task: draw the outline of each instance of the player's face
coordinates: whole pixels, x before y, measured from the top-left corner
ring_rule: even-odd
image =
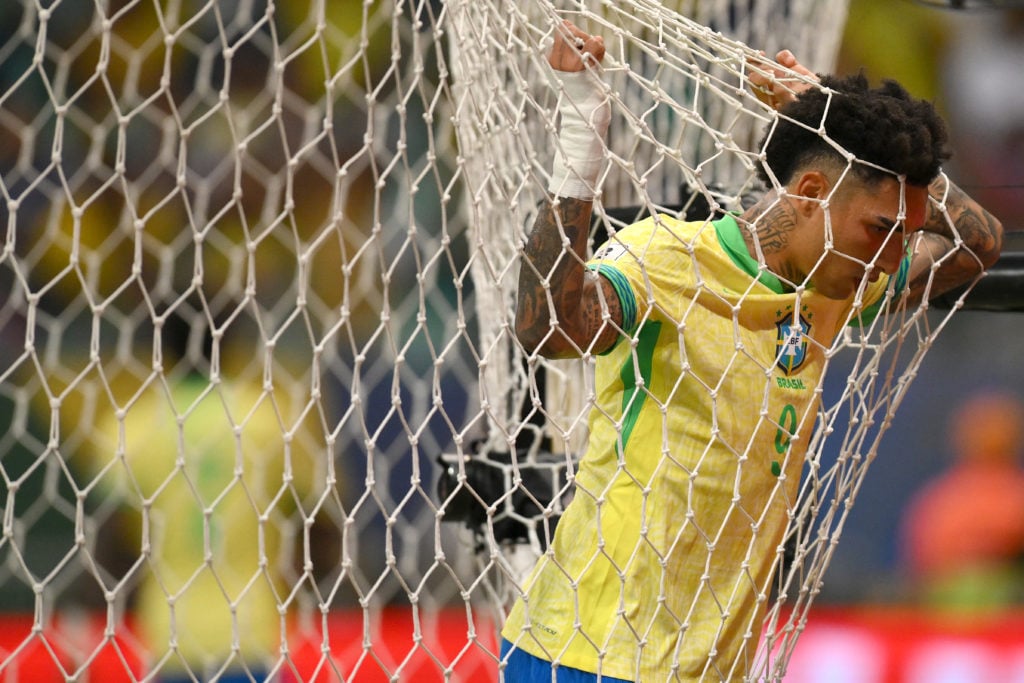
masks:
[[[855,294],[865,278],[873,282],[883,273],[891,275],[897,271],[906,251],[906,243],[911,233],[923,226],[928,197],[926,188],[903,185],[895,178],[886,178],[878,182],[867,184],[847,178],[848,187],[840,187],[830,200],[828,209],[819,212],[822,225],[822,251],[825,255],[813,270],[810,280],[813,287],[822,294],[832,299],[845,299]],[[905,212],[900,211],[905,201]],[[902,212],[906,218],[899,219]]]

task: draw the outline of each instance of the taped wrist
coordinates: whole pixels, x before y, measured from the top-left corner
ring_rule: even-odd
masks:
[[[610,121],[610,106],[606,93],[587,71],[560,73],[563,86],[558,108],[561,123],[550,182],[548,188],[552,195],[582,199],[593,199],[604,159],[605,146],[603,141]]]

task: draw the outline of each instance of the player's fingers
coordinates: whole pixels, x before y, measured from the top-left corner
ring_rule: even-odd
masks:
[[[576,27],[570,22],[566,20],[559,29],[555,30],[554,42],[549,55],[549,62],[555,68],[560,70],[573,71],[581,69],[582,65],[579,61],[575,48],[575,43],[580,39],[575,34]]]
[[[566,25],[574,40],[574,47],[583,54],[589,54],[595,61],[599,62],[603,59],[605,52],[603,37],[589,34],[567,20]]]
[[[764,75],[760,71],[770,67],[770,63],[765,52],[762,50],[755,56],[748,56],[746,59],[747,64],[751,67],[753,67],[750,78],[764,78]]]
[[[813,72],[801,64],[793,53],[790,50],[786,49],[779,52],[775,60],[781,65],[799,74],[812,78],[816,78]]]
[[[583,39],[588,38],[588,34],[569,20],[564,20],[563,25],[571,37]]]
[[[556,32],[556,39],[550,58],[550,62],[555,68],[566,71],[579,71],[585,69],[585,62],[590,61],[597,63],[601,62],[605,54],[605,49],[603,38],[599,36],[592,36],[567,20],[563,22],[562,29]]]
[[[794,54],[789,49],[782,49],[776,56],[776,61],[780,64],[788,68],[791,68],[798,63]]]
[[[589,55],[595,62],[599,63],[603,60],[605,53],[605,45],[601,36],[592,36],[584,41],[584,45],[581,49],[585,58]]]
[[[774,107],[774,95],[775,79],[778,72],[765,52],[761,50],[757,55],[748,57],[747,62],[751,68],[748,73],[748,80],[755,96],[764,103]]]
[[[777,60],[771,60],[764,51],[760,51],[758,57],[748,57],[747,61],[753,68],[750,73],[749,79],[757,84],[766,85],[773,83],[775,79],[781,75],[781,72],[776,65]]]

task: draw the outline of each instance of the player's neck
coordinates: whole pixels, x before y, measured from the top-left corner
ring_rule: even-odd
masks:
[[[797,216],[791,205],[785,198],[780,198],[773,189],[765,194],[761,199],[742,214],[740,222],[743,239],[752,258],[759,260],[763,259],[769,271],[778,276],[787,290],[792,287],[791,283],[800,283],[805,281],[805,275],[796,265],[796,257],[799,238]]]

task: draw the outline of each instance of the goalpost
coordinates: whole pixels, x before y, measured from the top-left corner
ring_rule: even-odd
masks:
[[[0,20],[0,215],[3,219],[0,391],[3,524],[0,577],[5,612],[32,615],[0,648],[0,680],[30,669],[58,680],[136,680],[171,674],[211,679],[231,673],[309,681],[497,680],[496,629],[569,498],[592,399],[589,363],[529,360],[513,338],[512,317],[520,246],[544,195],[554,149],[558,84],[544,58],[559,21],[568,17],[607,39],[606,74],[614,112],[594,241],[655,210],[688,216],[738,208],[759,189],[753,175],[757,136],[776,116],[749,91],[747,57],[789,47],[815,72],[832,68],[845,16],[845,0],[445,0],[233,0],[19,1]],[[939,317],[899,306],[863,330],[848,329],[832,350],[807,459],[751,677],[781,677],[879,440],[930,347],[966,294]]]

